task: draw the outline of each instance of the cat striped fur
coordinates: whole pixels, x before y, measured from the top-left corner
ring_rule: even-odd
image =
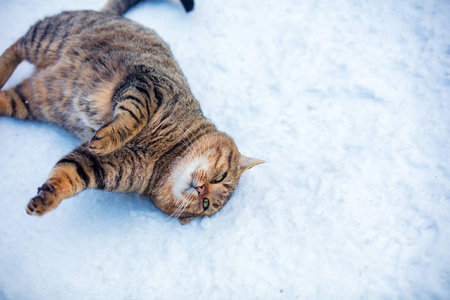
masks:
[[[210,216],[220,210],[230,198],[243,172],[263,161],[246,157],[240,154],[232,138],[219,130],[204,116],[167,44],[152,30],[120,16],[140,0],[110,0],[100,12],[90,11],[65,12],[39,21],[0,57],[0,88],[4,85],[15,69],[24,59],[37,66],[32,76],[16,86],[0,92],[0,115],[23,119],[51,122],[63,127],[83,140],[82,144],[57,162],[46,182],[38,189],[38,193],[28,204],[27,213],[40,216],[57,207],[61,201],[89,188],[126,193],[134,192],[149,196],[162,211],[179,219],[184,225],[196,217]],[[184,0],[183,4],[187,11],[193,7],[193,1]]]

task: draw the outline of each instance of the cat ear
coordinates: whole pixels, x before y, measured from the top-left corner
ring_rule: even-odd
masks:
[[[191,222],[194,218],[195,217],[190,217],[182,218],[184,217],[180,217],[178,218],[180,223],[182,224],[180,225],[185,225]]]
[[[266,162],[263,160],[252,158],[247,157],[241,154],[239,154],[239,165],[241,172],[243,172],[255,166],[261,164]]]

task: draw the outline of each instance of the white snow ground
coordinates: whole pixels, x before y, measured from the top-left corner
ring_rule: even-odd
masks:
[[[180,3],[172,2],[141,3],[125,16],[157,30],[170,45],[206,115],[222,130],[231,134],[244,154],[264,159],[268,162],[247,172],[232,199],[218,215],[182,226],[166,216],[144,197],[89,190],[65,201],[55,210],[41,218],[27,216],[24,207],[47,177],[54,163],[79,143],[75,137],[54,126],[0,117],[0,299],[371,299],[390,298],[413,299],[450,299],[450,1],[286,0],[282,1],[198,0],[193,13],[185,14]],[[37,20],[64,10],[99,9],[107,0],[1,0],[0,52],[5,50]],[[16,85],[31,72],[32,66],[23,63],[5,87]]]

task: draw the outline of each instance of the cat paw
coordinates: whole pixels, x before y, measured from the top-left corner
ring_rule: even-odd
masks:
[[[42,187],[38,188],[38,195],[31,199],[27,206],[26,211],[29,215],[36,215],[41,216],[49,211],[54,209],[59,203],[56,198],[55,194],[55,190],[53,186],[49,184],[44,184]]]
[[[101,128],[96,131],[91,139],[89,143],[89,150],[93,153],[99,155],[105,155],[112,152],[118,148],[118,137],[116,137],[114,133],[115,132],[114,127],[110,125]]]

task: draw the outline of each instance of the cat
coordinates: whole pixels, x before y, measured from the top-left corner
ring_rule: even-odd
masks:
[[[137,193],[148,196],[162,212],[179,220],[183,225],[198,217],[210,216],[219,211],[229,200],[243,172],[265,161],[247,157],[240,154],[231,136],[217,130],[214,124],[204,116],[168,46],[154,31],[120,16],[141,0],[111,0],[99,11],[71,11],[43,19],[30,28],[28,32],[5,51],[0,58],[0,89],[4,85],[15,69],[24,59],[35,65],[35,70],[31,77],[14,87],[0,91],[0,115],[24,119],[50,122],[63,127],[83,140],[82,144],[57,162],[46,181],[27,205],[26,210],[28,214],[41,216],[57,207],[62,200],[73,196],[88,188],[125,193]],[[193,1],[186,0],[182,2],[188,12],[193,6]]]

